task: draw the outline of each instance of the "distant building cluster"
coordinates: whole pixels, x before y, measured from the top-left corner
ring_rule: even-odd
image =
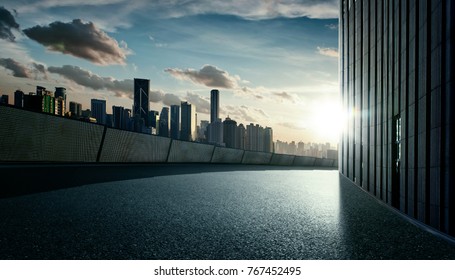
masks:
[[[338,149],[331,147],[331,143],[305,143],[301,141],[297,143],[293,141],[289,143],[288,142],[284,142],[277,140],[275,144],[275,153],[284,154],[296,155],[301,156],[308,156],[312,157],[333,159],[338,160]]]
[[[67,100],[66,89],[62,87],[56,87],[54,92],[50,91],[43,87],[37,85],[36,92],[30,92],[26,94],[20,90],[16,90],[14,94],[14,105],[17,107],[36,112],[41,112],[63,116],[64,116],[66,111],[67,105]],[[9,100],[7,95],[3,95],[0,103],[8,104]]]
[[[305,144],[301,142],[297,145],[293,142],[289,143],[278,141],[274,144],[272,128],[251,123],[247,125],[239,124],[228,116],[223,121],[220,117],[220,92],[216,88],[210,91],[210,121],[201,120],[199,126],[195,105],[185,101],[178,105],[172,105],[168,107],[164,107],[159,111],[150,110],[149,94],[150,90],[150,79],[136,79],[134,81],[134,96],[132,109],[125,108],[120,106],[112,106],[112,114],[107,114],[106,105],[106,100],[98,99],[91,99],[91,108],[83,110],[81,103],[70,101],[68,108],[66,89],[62,87],[56,87],[54,92],[48,91],[45,87],[37,86],[36,91],[26,94],[19,90],[14,93],[14,106],[32,111],[58,115],[103,125],[119,129],[167,137],[178,140],[201,142],[223,147],[255,151],[312,156],[317,157],[332,158],[330,146],[325,146],[321,144]],[[9,104],[8,95],[1,95],[0,103]]]

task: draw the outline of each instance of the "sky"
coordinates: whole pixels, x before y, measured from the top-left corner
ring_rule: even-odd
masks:
[[[337,143],[340,123],[338,68],[338,0],[233,0],[229,1],[189,0],[45,0],[38,1],[17,0],[3,0],[0,6],[0,94],[8,94],[12,104],[14,91],[20,89],[26,93],[35,91],[37,84],[51,90],[62,86],[67,89],[67,100],[81,103],[84,109],[90,108],[90,98],[106,99],[109,114],[113,105],[132,108],[133,78],[150,79],[150,109],[161,111],[162,107],[188,101],[196,106],[199,120],[210,120],[210,89],[220,90],[220,116],[223,120],[227,117],[245,125],[252,123],[273,128],[274,140]]]

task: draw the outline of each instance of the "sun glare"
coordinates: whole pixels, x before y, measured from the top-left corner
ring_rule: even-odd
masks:
[[[314,107],[313,112],[313,118],[311,124],[311,128],[314,132],[321,140],[334,143],[338,142],[341,133],[346,119],[346,114],[344,114],[342,110],[341,105],[336,102],[332,101],[326,101],[328,102],[321,103]]]

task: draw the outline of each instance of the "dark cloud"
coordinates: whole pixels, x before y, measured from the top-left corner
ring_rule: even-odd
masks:
[[[14,16],[7,10],[3,7],[0,7],[0,37],[1,39],[5,39],[13,42],[15,40],[15,36],[13,34],[11,30],[14,29],[19,29],[19,25],[15,20]]]
[[[191,81],[195,83],[204,85],[208,87],[212,87],[232,89],[237,86],[237,82],[235,77],[230,76],[228,72],[211,65],[204,65],[200,70],[190,69],[183,70],[176,68],[168,68],[163,71],[167,72],[176,78],[182,80],[187,80]]]
[[[133,80],[129,79],[121,80],[117,80],[113,78],[109,77],[101,77],[77,66],[65,65],[61,67],[48,67],[48,71],[52,73],[58,74],[78,84],[95,90],[99,90],[103,89],[108,90],[116,94],[116,96],[119,96],[132,98],[133,94],[133,89],[134,85]]]
[[[94,63],[102,65],[119,64],[125,64],[126,55],[128,54],[128,50],[120,46],[116,40],[110,37],[104,32],[96,27],[92,22],[84,23],[78,18],[69,23],[64,23],[57,21],[52,23],[48,26],[36,26],[22,31],[30,38],[45,46],[50,50],[72,55],[81,58],[86,59]]]
[[[0,58],[0,65],[4,67],[4,68],[12,71],[14,77],[25,78],[32,78],[31,71],[25,66],[14,60],[10,58]]]
[[[44,65],[36,63],[32,63],[33,66],[37,71],[42,73],[45,74],[47,73],[46,67]]]

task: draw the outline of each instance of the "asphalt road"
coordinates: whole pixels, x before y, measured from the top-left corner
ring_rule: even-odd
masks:
[[[312,170],[251,166],[247,168],[236,166],[207,167],[209,172],[202,172],[205,166],[164,166],[156,165],[124,166],[92,166],[88,167],[60,166],[45,175],[33,166],[27,167],[35,171],[35,178],[23,173],[21,192],[10,192],[0,199],[0,259],[7,259],[455,259],[455,244],[418,227],[351,184],[333,170]],[[17,167],[2,170],[2,188],[11,187],[15,184],[4,184],[6,176],[14,177]],[[27,182],[34,182],[40,187],[26,193]],[[46,182],[52,186],[45,190]]]

